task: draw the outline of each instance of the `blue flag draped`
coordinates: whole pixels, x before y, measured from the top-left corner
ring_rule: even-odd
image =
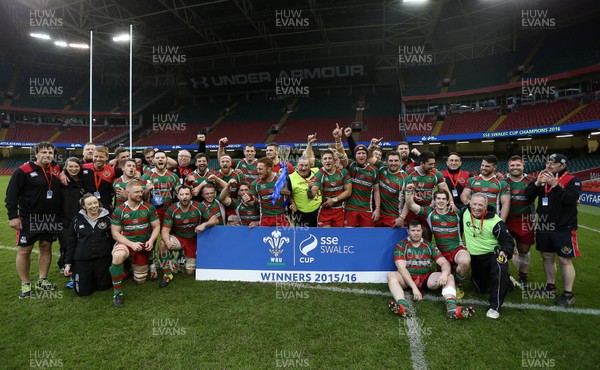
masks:
[[[280,164],[281,169],[278,180],[276,182],[272,196],[272,204],[275,205],[277,201],[281,196],[281,190],[285,187],[286,183],[286,179],[288,174],[288,169],[287,162],[282,161]],[[284,208],[286,206],[285,202],[284,204]]]

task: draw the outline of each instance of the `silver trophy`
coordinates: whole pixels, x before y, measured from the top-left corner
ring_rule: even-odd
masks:
[[[287,163],[289,157],[291,152],[291,146],[287,145],[280,145],[279,148],[279,156],[280,158],[283,163]],[[283,168],[283,165],[280,166]]]

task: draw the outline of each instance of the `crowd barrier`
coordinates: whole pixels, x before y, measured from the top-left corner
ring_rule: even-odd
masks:
[[[300,282],[323,283],[339,282],[360,283],[385,283],[387,272],[396,270],[393,260],[393,250],[398,241],[407,236],[406,228],[307,228],[291,227],[287,228],[261,227],[254,228],[227,226],[214,226],[197,235],[197,255],[196,280],[207,280],[267,282]]]

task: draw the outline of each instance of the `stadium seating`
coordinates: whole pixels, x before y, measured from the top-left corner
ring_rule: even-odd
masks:
[[[269,135],[267,131],[270,126],[275,122],[271,121],[266,121],[231,121],[221,122],[216,128],[214,132],[209,135],[210,142],[215,143],[222,137],[227,137],[230,143],[264,143],[266,139]]]
[[[28,161],[29,159],[24,157],[22,158],[11,158],[0,161],[0,175],[12,175],[13,172],[22,164]]]
[[[151,135],[136,141],[136,146],[172,145],[184,145],[189,144],[195,140],[197,133],[201,127],[206,127],[202,124],[185,123],[187,124],[174,127],[165,126],[165,128],[156,130]]]
[[[447,116],[443,123],[440,134],[453,134],[464,133],[483,132],[487,131],[492,124],[498,119],[498,114],[493,110],[482,110],[477,112],[453,112]]]
[[[329,142],[333,142],[332,132],[336,127],[336,122],[341,126],[345,126],[348,122],[349,118],[317,118],[295,119],[288,119],[288,120],[284,131],[279,133],[275,138],[275,141],[280,142],[298,142],[303,143],[307,141],[307,135],[317,133],[318,141]]]
[[[570,100],[559,100],[554,102],[531,105],[523,105],[519,106],[518,111],[510,113],[497,129],[497,131],[512,130],[524,128],[533,128],[537,127],[550,126],[556,123],[560,119],[577,107],[577,103]]]
[[[590,121],[596,120],[600,120],[600,101],[596,100],[591,102],[585,107],[580,111],[573,116],[568,119],[563,123],[572,123]]]
[[[17,123],[13,125],[15,126],[8,129],[5,140],[8,142],[32,142],[36,143],[42,141],[48,140],[57,130],[57,126],[44,124],[37,124]]]

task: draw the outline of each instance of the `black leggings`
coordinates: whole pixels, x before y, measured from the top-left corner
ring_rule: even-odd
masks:
[[[80,296],[86,296],[91,294],[95,291],[101,291],[109,289],[112,287],[112,279],[109,270],[112,260],[112,255],[91,260],[78,260],[74,261],[73,268],[74,292]]]

